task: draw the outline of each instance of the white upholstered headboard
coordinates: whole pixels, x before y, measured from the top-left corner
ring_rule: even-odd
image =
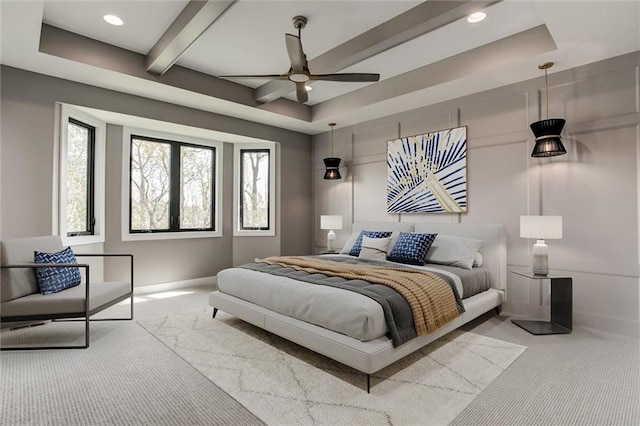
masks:
[[[418,223],[396,222],[355,222],[352,227],[352,233],[358,233],[363,230],[378,231],[390,231],[413,232],[436,233],[480,240],[484,241],[480,249],[483,259],[483,266],[489,269],[492,280],[491,287],[506,291],[507,281],[507,268],[506,239],[504,229],[501,225],[485,224],[463,224],[441,223]]]
[[[462,237],[481,240],[483,241],[480,251],[483,258],[483,266],[489,269],[492,279],[492,287],[497,289],[506,290],[507,282],[507,266],[506,243],[506,236],[502,225],[480,224],[462,224],[440,223],[417,223],[414,228],[414,232],[435,233]]]

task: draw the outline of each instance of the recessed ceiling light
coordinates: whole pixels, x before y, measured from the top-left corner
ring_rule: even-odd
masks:
[[[305,88],[307,92],[309,92],[313,90],[313,88],[311,86],[307,85],[305,85]]]
[[[124,24],[124,22],[122,19],[115,15],[109,14],[103,16],[103,19],[108,23],[115,26],[120,26]]]
[[[477,23],[483,21],[486,17],[486,13],[482,12],[476,12],[468,16],[467,21],[470,23]]]

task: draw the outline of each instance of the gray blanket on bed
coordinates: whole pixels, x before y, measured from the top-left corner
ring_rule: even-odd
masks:
[[[381,284],[374,284],[361,280],[353,280],[316,273],[311,273],[277,265],[255,262],[239,266],[243,268],[289,278],[309,283],[346,289],[369,297],[377,302],[382,306],[388,331],[388,336],[392,341],[394,348],[416,337],[417,335],[410,306],[406,300],[396,290]],[[356,258],[337,256],[322,256],[322,258],[334,261],[355,264],[369,264],[379,266],[385,266],[398,267],[394,263]],[[455,285],[448,276],[439,274],[450,286],[455,296],[459,314],[465,311]]]

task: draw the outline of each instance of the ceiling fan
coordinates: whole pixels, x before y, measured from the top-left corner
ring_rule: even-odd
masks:
[[[317,80],[345,82],[374,82],[379,80],[380,74],[364,73],[314,74],[309,71],[307,59],[302,47],[301,38],[301,30],[306,26],[307,18],[303,16],[295,16],[293,19],[293,25],[298,31],[298,35],[289,34],[285,34],[286,47],[291,62],[291,66],[288,72],[284,74],[252,75],[231,75],[219,76],[225,78],[265,78],[281,80],[290,80],[296,84],[296,95],[299,103],[303,103],[308,101],[308,95],[305,85],[308,81]]]

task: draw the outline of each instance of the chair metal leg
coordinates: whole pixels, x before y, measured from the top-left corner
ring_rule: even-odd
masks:
[[[367,392],[369,395],[370,391],[370,374],[367,374]]]
[[[90,332],[90,320],[88,314],[85,318],[85,348],[88,348],[89,346]]]
[[[4,347],[0,348],[0,351],[20,351],[43,350],[48,350],[71,349],[85,349],[88,347],[84,345],[77,345],[75,346],[47,346],[25,347],[7,347],[9,348]]]

